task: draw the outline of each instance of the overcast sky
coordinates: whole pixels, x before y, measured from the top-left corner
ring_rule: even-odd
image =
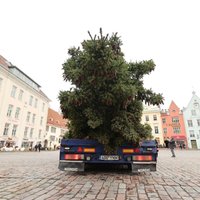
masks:
[[[4,0],[0,0],[0,54],[13,64],[19,68],[41,86],[46,95],[51,99],[50,107],[55,110],[59,111],[59,103],[57,98],[60,90],[67,90],[71,86],[63,81],[62,74],[62,65],[68,57],[67,52],[70,47],[75,46],[79,46],[84,39],[89,39],[88,30],[94,35],[99,33],[99,28],[102,27],[104,34],[110,33],[117,32],[123,43],[122,48],[127,61],[137,61],[153,59],[156,65],[155,70],[149,76],[144,79],[146,88],[151,88],[156,92],[162,93],[165,99],[165,103],[161,108],[168,108],[173,99],[179,108],[186,107],[192,96],[192,91],[196,91],[196,95],[200,97],[200,74],[199,70],[200,64],[200,0],[89,0]]]

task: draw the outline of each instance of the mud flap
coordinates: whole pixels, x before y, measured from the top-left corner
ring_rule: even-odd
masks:
[[[64,162],[60,161],[59,164],[58,168],[63,171],[78,171],[82,172],[85,171],[85,163],[81,162]]]
[[[132,166],[132,171],[133,173],[138,172],[143,172],[152,171],[156,171],[156,164],[138,164],[134,163],[130,166]]]

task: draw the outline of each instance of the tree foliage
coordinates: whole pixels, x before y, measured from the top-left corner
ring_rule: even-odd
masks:
[[[151,128],[147,125],[141,125],[141,119],[143,107],[143,102],[149,104],[158,105],[164,102],[161,94],[156,94],[150,89],[143,88],[143,76],[149,74],[155,69],[155,65],[152,60],[137,62],[127,62],[121,49],[122,43],[116,32],[110,36],[108,34],[104,36],[101,29],[99,36],[92,37],[89,32],[90,39],[84,40],[78,48],[73,47],[68,50],[69,57],[63,65],[63,77],[65,81],[70,81],[73,86],[69,91],[60,91],[59,96],[61,109],[64,116],[70,120],[68,138],[75,138],[84,139],[82,138],[96,139],[105,146],[107,152],[112,152],[116,147],[126,142],[137,142],[142,138],[146,138],[151,136]]]

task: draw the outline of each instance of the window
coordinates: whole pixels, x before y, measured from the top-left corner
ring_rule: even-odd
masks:
[[[191,137],[195,137],[194,130],[190,130],[189,132],[190,136]]]
[[[33,100],[33,96],[30,96],[29,101],[29,105],[32,106]]]
[[[191,112],[192,116],[196,116],[196,110],[191,110]]]
[[[37,108],[38,101],[39,100],[35,98],[35,100],[34,107]]]
[[[33,133],[34,129],[32,128],[31,127],[30,134],[30,138],[33,138]]]
[[[35,122],[36,114],[33,114],[32,119],[32,124],[36,123]]]
[[[172,117],[172,122],[175,123],[179,123],[179,118],[177,117]]]
[[[10,124],[8,123],[6,123],[4,129],[3,135],[8,135]]]
[[[18,100],[21,101],[22,101],[23,97],[23,95],[24,91],[22,90],[21,89],[18,96]]]
[[[156,134],[160,133],[159,132],[158,126],[154,126],[155,135]]]
[[[153,120],[156,121],[157,121],[157,115],[153,115]]]
[[[44,112],[45,107],[45,103],[43,103],[42,106],[42,112]]]
[[[166,123],[166,118],[162,118],[162,122],[163,124]]]
[[[13,125],[12,134],[12,136],[16,136],[17,127],[19,127],[17,125]]]
[[[16,108],[15,117],[17,119],[19,119],[20,109],[19,107]]]
[[[43,117],[41,117],[40,122],[41,127],[43,123]]]
[[[17,87],[13,85],[11,92],[11,97],[15,98],[16,94]]]
[[[198,101],[197,103],[195,99],[194,107],[197,109],[199,108],[199,104]]]
[[[41,138],[42,130],[39,130],[39,136],[38,136],[40,140]]]
[[[28,129],[30,128],[26,127],[25,126],[24,134],[24,138],[27,138],[28,133]]]
[[[146,122],[147,121],[149,121],[149,116],[147,114],[145,117]]]
[[[175,127],[174,126],[173,131],[175,134],[179,134],[181,131],[180,132],[180,127]]]
[[[61,135],[64,135],[65,134],[65,130],[63,129],[61,129]]]
[[[29,111],[27,114],[26,122],[29,122],[30,121],[30,117],[31,113]]]
[[[192,120],[188,120],[187,119],[188,127],[193,127],[193,124]]]
[[[200,126],[200,119],[197,119],[197,125]]]
[[[8,117],[11,117],[12,112],[13,108],[13,105],[9,104],[7,114]]]
[[[46,126],[46,130],[48,133],[49,129],[49,126]]]
[[[55,127],[51,127],[51,131],[52,133],[56,133],[56,128]]]
[[[50,138],[51,143],[53,141],[55,141],[55,136],[51,135]]]

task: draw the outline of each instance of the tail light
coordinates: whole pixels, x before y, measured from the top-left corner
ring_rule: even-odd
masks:
[[[126,149],[122,149],[123,154],[128,154],[135,153],[139,153],[140,151],[140,149],[138,148],[132,148],[134,149],[128,148],[124,148]]]
[[[130,149],[126,148],[127,149],[122,149],[123,154],[127,154],[134,153],[134,149]]]
[[[95,153],[96,151],[96,149],[94,148],[84,148],[83,152],[84,150],[84,153]]]
[[[134,156],[133,157],[133,161],[152,161],[152,155],[136,155]]]
[[[84,159],[84,155],[82,154],[66,154],[64,158],[67,160],[83,160]]]

